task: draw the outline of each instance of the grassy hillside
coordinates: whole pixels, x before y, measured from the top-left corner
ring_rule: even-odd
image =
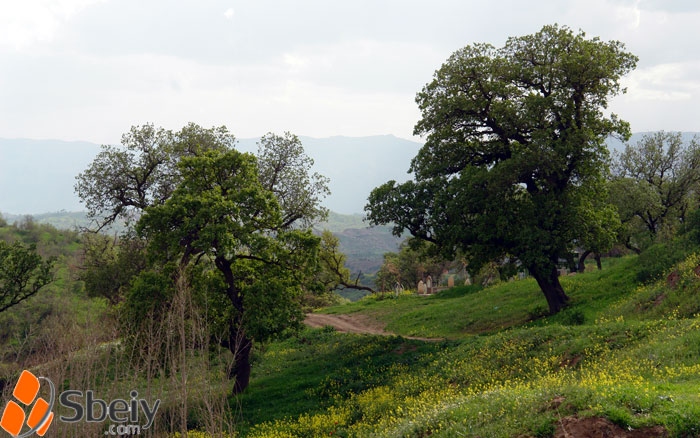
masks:
[[[39,357],[42,351],[52,347],[56,340],[54,335],[58,332],[69,338],[89,326],[97,319],[101,318],[107,306],[104,300],[87,297],[82,283],[76,279],[82,241],[81,235],[74,231],[57,229],[52,226],[30,222],[17,226],[0,226],[0,240],[12,242],[17,241],[27,244],[35,244],[38,253],[45,257],[56,257],[54,281],[42,289],[34,296],[0,314],[0,379],[12,373],[19,363],[31,364],[42,361]],[[108,325],[103,320],[105,329]]]
[[[461,338],[475,334],[486,333],[513,326],[526,324],[565,323],[572,320],[578,323],[591,322],[620,298],[626,296],[636,287],[635,272],[636,256],[617,259],[605,259],[605,269],[561,278],[561,283],[572,300],[571,308],[553,317],[541,318],[547,311],[546,302],[534,279],[530,279],[501,283],[483,290],[478,286],[462,286],[428,297],[406,295],[397,300],[392,295],[368,297],[355,303],[324,309],[323,313],[354,313],[368,315],[386,324],[387,331],[408,336]]]
[[[481,290],[476,287],[459,287],[428,298],[406,296],[395,298],[368,297],[356,303],[330,308],[325,312],[365,314],[387,324],[387,330],[405,335],[442,336],[453,340],[434,343],[368,336],[339,334],[329,330],[306,331],[301,337],[273,344],[258,353],[252,385],[241,401],[246,434],[255,437],[377,436],[386,437],[560,437],[564,428],[607,432],[612,437],[698,436],[700,432],[700,320],[697,316],[700,279],[695,272],[700,258],[692,256],[673,268],[675,283],[669,284],[665,277],[647,285],[635,284],[638,257],[608,260],[603,271],[563,278],[563,285],[572,298],[572,307],[557,316],[544,316],[545,301],[531,279],[504,283]]]

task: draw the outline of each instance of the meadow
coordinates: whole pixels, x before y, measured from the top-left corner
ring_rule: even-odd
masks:
[[[604,269],[564,278],[563,285],[574,301],[568,310],[551,317],[543,315],[543,302],[532,280],[506,282],[483,289],[475,286],[458,287],[427,298],[412,296],[372,296],[354,303],[328,308],[321,312],[365,314],[385,323],[386,329],[397,334],[447,338],[442,342],[425,342],[396,338],[335,333],[331,328],[305,331],[300,337],[273,344],[258,352],[258,366],[249,392],[240,400],[243,417],[259,423],[244,429],[249,437],[315,437],[319,436],[446,437],[551,437],[572,419],[603,418],[622,431],[636,430],[651,436],[696,437],[700,431],[700,320],[695,313],[700,280],[694,270],[700,259],[693,254],[672,269],[680,280],[671,288],[665,277],[645,285],[634,282],[639,270],[638,256],[606,260]]]

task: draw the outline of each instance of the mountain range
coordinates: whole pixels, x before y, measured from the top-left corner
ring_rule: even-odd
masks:
[[[16,214],[37,214],[49,211],[79,211],[84,209],[74,192],[75,177],[88,166],[100,149],[98,144],[78,141],[72,142],[56,140],[0,139],[0,197],[0,211]],[[389,135],[364,137],[344,137],[340,136],[324,138],[300,137],[307,154],[315,160],[314,171],[330,178],[331,195],[323,202],[328,209],[341,213],[349,214],[362,212],[371,189],[391,179],[405,182],[410,176],[407,172],[411,159],[421,147],[420,143]],[[257,139],[239,139],[238,149],[245,152],[255,152]]]
[[[94,158],[101,147],[97,144],[79,141],[14,139],[0,139],[0,211],[16,214],[37,214],[49,211],[79,211],[84,209],[74,192],[75,176],[85,169]],[[368,196],[372,189],[389,180],[405,181],[411,176],[408,172],[410,162],[422,145],[416,142],[389,135],[362,137],[349,137],[337,136],[325,138],[300,137],[307,154],[315,160],[314,170],[330,178],[331,195],[325,200],[325,206],[333,211],[344,214],[352,214],[362,212]],[[255,152],[257,139],[239,139],[238,149],[245,152]],[[608,142],[610,149],[621,150],[624,144],[611,138]],[[629,142],[637,142],[645,133],[634,133]],[[683,138],[687,141],[697,133],[684,131]]]

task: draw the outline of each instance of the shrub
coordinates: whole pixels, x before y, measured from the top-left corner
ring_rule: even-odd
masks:
[[[677,263],[683,260],[692,251],[694,246],[689,239],[679,238],[668,242],[656,244],[650,247],[640,254],[638,261],[638,266],[637,281],[647,283],[658,279],[667,274],[670,269]]]

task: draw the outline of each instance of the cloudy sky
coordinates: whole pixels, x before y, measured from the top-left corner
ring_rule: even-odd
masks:
[[[176,129],[190,120],[204,125],[225,124],[239,137],[254,137],[268,131],[288,131],[309,136],[393,134],[410,140],[418,114],[414,101],[415,93],[430,79],[433,72],[455,50],[469,43],[485,41],[501,46],[508,36],[532,33],[543,25],[556,22],[585,30],[589,36],[622,40],[640,59],[638,69],[624,80],[630,92],[614,101],[611,108],[631,123],[633,130],[700,130],[700,50],[700,2],[688,0],[482,1],[434,0],[429,1],[229,0],[0,0],[0,137],[47,138],[112,143],[131,125],[149,122]]]

